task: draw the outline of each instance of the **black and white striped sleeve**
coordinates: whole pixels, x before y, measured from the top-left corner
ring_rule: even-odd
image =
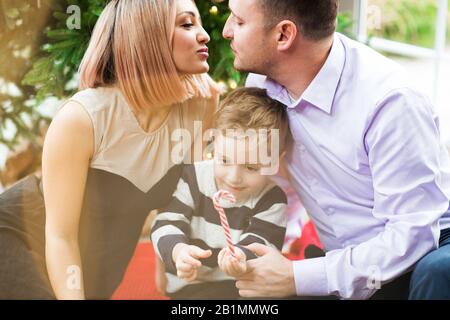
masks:
[[[251,251],[243,247],[253,243],[259,243],[276,248],[281,251],[284,241],[286,230],[287,218],[287,214],[286,210],[287,206],[287,199],[283,190],[280,187],[276,186],[271,189],[259,200],[254,209],[254,213],[250,219],[248,228],[245,231],[241,236],[237,246],[244,251],[248,260],[256,257]]]
[[[183,174],[179,181],[176,189],[168,206],[161,211],[156,217],[153,223],[151,234],[151,238],[155,251],[162,260],[166,267],[166,271],[171,273],[176,274],[176,268],[172,256],[173,248],[179,243],[184,243],[189,244],[190,230],[190,224],[192,217],[193,211],[195,207],[193,198],[187,180]]]

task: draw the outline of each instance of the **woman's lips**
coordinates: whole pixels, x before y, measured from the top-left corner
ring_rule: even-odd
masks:
[[[197,54],[201,57],[205,59],[208,59],[209,57],[209,53],[207,52],[209,52],[208,48],[203,48],[205,49],[201,49],[197,51]]]

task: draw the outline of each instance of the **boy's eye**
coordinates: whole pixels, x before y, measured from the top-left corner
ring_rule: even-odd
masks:
[[[249,171],[254,172],[259,171],[260,167],[259,169],[259,166],[255,166],[250,165],[246,166],[246,169]]]
[[[223,164],[227,164],[228,163],[227,158],[223,157],[221,159],[221,163]]]

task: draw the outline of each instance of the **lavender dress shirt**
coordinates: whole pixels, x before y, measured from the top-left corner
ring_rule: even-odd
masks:
[[[308,296],[335,295],[344,299],[367,299],[384,284],[412,269],[419,259],[438,246],[440,230],[450,227],[449,199],[450,195],[450,164],[447,152],[440,142],[438,119],[427,97],[409,85],[398,65],[364,45],[336,33],[328,59],[318,74],[299,100],[293,102],[284,87],[261,75],[250,74],[245,85],[266,88],[270,96],[286,105],[294,143],[288,153],[287,166],[291,181],[314,223],[326,250],[326,257],[293,262],[297,295]]]

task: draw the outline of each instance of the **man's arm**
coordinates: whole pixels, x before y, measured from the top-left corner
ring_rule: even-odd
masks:
[[[315,296],[336,295],[341,298],[358,299],[365,299],[371,296],[381,283],[381,285],[394,279],[410,269],[422,257],[437,246],[439,231],[438,219],[448,210],[449,186],[448,173],[443,171],[443,166],[448,167],[448,158],[440,145],[438,126],[429,103],[424,97],[408,89],[404,89],[392,93],[380,102],[367,126],[365,143],[373,179],[374,197],[373,215],[386,225],[376,236],[366,242],[327,252],[326,257],[292,262],[297,295]],[[290,264],[281,257],[269,252],[261,258],[250,262],[254,263],[253,272],[236,285],[243,291],[258,295],[268,285],[267,278],[271,263],[266,257],[270,254],[273,263],[278,259],[277,268],[284,268],[276,280],[273,273],[270,282],[281,283],[293,278],[289,272]],[[266,259],[263,264],[257,261],[265,257]]]
[[[410,89],[402,89],[388,94],[374,111],[367,126],[365,144],[373,180],[374,198],[373,216],[384,223],[384,227],[379,234],[364,243],[329,252],[323,260],[314,265],[293,267],[298,274],[309,273],[308,268],[313,267],[326,269],[327,288],[323,287],[323,291],[344,298],[354,298],[361,299],[370,297],[379,286],[394,279],[409,270],[422,257],[437,246],[439,234],[438,220],[447,210],[449,206],[448,194],[449,186],[448,175],[443,180],[443,155],[439,138],[439,129],[431,105],[425,97]],[[302,291],[301,278],[296,291]]]

